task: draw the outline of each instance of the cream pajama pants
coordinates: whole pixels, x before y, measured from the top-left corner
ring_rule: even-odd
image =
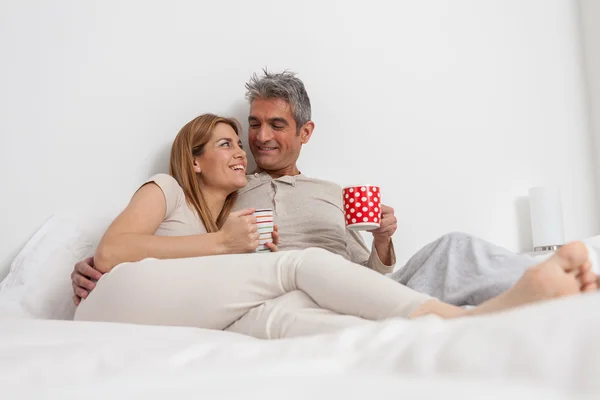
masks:
[[[307,249],[262,254],[240,254],[167,260],[147,259],[138,262],[120,264],[98,281],[95,289],[77,308],[74,320],[82,320],[157,325],[187,326],[236,332],[260,338],[271,339],[330,332],[347,327],[369,324],[373,321],[396,317],[407,317],[431,297],[414,291],[372,270],[348,261],[342,257],[321,249]]]

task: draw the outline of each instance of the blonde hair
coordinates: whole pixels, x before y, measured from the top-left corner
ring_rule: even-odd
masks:
[[[238,121],[234,119],[221,117],[213,114],[204,114],[190,121],[180,130],[173,143],[171,150],[169,171],[183,189],[187,201],[195,210],[202,221],[208,233],[215,232],[221,228],[234,205],[238,192],[233,192],[228,196],[220,213],[215,220],[208,207],[199,184],[199,179],[193,168],[194,158],[202,154],[205,146],[209,141],[214,129],[220,122],[232,127],[239,137],[241,129]]]

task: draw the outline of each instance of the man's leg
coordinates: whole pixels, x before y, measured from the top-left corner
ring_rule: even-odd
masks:
[[[527,269],[521,278],[507,291],[471,309],[465,311],[458,307],[435,300],[427,301],[411,317],[416,317],[429,314],[434,314],[447,318],[451,318],[489,314],[533,303],[584,293],[590,293],[598,290],[598,277],[594,272],[593,264],[595,259],[590,249],[580,242],[572,242],[558,249],[552,256],[540,263]]]
[[[470,305],[478,305],[508,290],[523,274],[530,267],[539,262],[528,256],[518,255],[510,251],[478,238],[464,233],[450,233],[425,246],[414,255],[402,268],[390,275],[390,278],[417,291],[433,296],[447,303],[459,306]]]

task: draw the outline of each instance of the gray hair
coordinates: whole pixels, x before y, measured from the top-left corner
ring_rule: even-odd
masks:
[[[259,77],[255,72],[250,80],[245,86],[247,91],[246,96],[250,103],[258,98],[273,99],[280,99],[285,101],[290,105],[292,114],[297,125],[297,132],[306,123],[311,120],[311,104],[303,83],[294,72],[286,71],[279,73],[271,73],[263,68],[263,76]]]

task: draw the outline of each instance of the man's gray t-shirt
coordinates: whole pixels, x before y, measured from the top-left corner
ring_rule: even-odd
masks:
[[[239,190],[235,210],[246,208],[273,208],[275,221],[278,226],[280,237],[279,250],[303,249],[313,247],[322,248],[357,263],[384,274],[393,272],[395,260],[394,250],[391,246],[392,266],[386,266],[380,260],[373,247],[370,253],[359,233],[346,229],[342,203],[342,191],[340,186],[331,182],[307,177],[303,175],[285,176],[274,179],[266,172],[247,175],[248,181],[247,186]]]

